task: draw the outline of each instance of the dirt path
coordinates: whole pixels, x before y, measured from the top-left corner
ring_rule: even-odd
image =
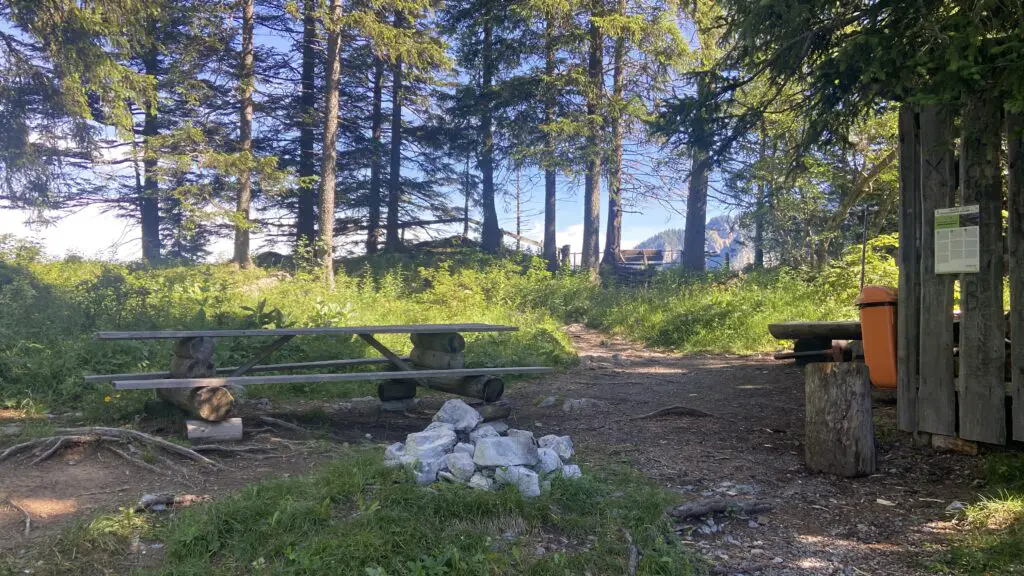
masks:
[[[927,562],[938,553],[953,528],[943,510],[953,501],[973,500],[979,487],[981,459],[908,447],[895,432],[895,405],[876,403],[876,432],[880,439],[879,473],[866,479],[846,480],[808,473],[802,464],[803,383],[798,369],[765,358],[681,356],[650,351],[578,326],[567,328],[584,362],[581,367],[568,373],[510,386],[507,396],[514,404],[516,425],[538,432],[571,434],[581,451],[584,465],[598,466],[619,462],[629,464],[691,500],[712,496],[764,499],[774,503],[774,510],[752,519],[726,518],[713,525],[679,527],[684,540],[714,560],[718,574],[802,575],[809,574],[927,574]],[[33,515],[32,535],[23,537],[21,513],[0,505],[0,558],[48,546],[71,522],[135,503],[142,494],[166,492],[221,496],[262,478],[303,473],[343,452],[347,442],[394,442],[423,427],[426,418],[395,414],[366,418],[350,412],[331,411],[336,403],[304,402],[272,407],[256,402],[245,406],[247,422],[257,413],[297,420],[320,434],[314,442],[276,429],[259,432],[247,442],[265,445],[278,441],[283,447],[267,459],[224,458],[229,469],[211,472],[184,465],[185,473],[156,474],[127,464],[112,453],[88,448],[72,450],[34,466],[0,463],[0,500],[11,497]],[[632,420],[626,418],[680,404],[708,413]],[[439,406],[444,396],[427,396],[421,407]],[[565,400],[584,400],[572,413],[562,409]],[[165,436],[172,430],[148,430]]]
[[[753,357],[687,357],[648,351],[579,326],[569,328],[584,365],[571,373],[516,387],[508,394],[516,406],[516,415],[523,428],[570,434],[592,461],[626,461],[668,487],[694,498],[713,496],[765,499],[775,504],[774,510],[754,520],[734,518],[686,537],[715,562],[718,573],[775,575],[834,574],[928,574],[927,563],[939,550],[952,529],[944,510],[953,500],[966,501],[976,498],[981,459],[908,447],[895,432],[895,405],[875,402],[876,435],[880,437],[879,473],[867,478],[848,480],[809,473],[803,465],[803,386],[799,369],[768,359]],[[675,415],[632,421],[623,418],[680,404],[709,413],[714,417]],[[569,415],[563,409],[564,399],[596,399]],[[552,406],[537,406],[548,395],[559,398]]]

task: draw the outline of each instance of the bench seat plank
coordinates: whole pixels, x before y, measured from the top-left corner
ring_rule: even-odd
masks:
[[[322,383],[349,381],[388,380],[398,379],[443,378],[448,379],[469,376],[519,374],[544,374],[553,372],[552,368],[540,367],[505,367],[497,368],[430,370],[343,373],[339,374],[278,375],[266,376],[249,376],[218,378],[200,378],[115,380],[113,384],[117,390],[139,389],[210,387],[232,385],[246,386],[250,385],[273,384]]]

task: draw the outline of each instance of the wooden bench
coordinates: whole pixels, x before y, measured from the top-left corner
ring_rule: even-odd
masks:
[[[500,376],[511,374],[538,374],[551,372],[551,368],[535,366],[490,368],[463,368],[462,355],[465,343],[462,333],[512,332],[519,329],[512,326],[469,323],[460,324],[385,325],[318,328],[220,330],[186,330],[99,332],[95,337],[99,340],[175,340],[171,370],[163,372],[111,374],[87,376],[86,382],[111,381],[118,390],[156,389],[162,398],[208,420],[220,420],[227,416],[234,401],[229,389],[259,384],[326,383],[348,381],[389,380],[393,382],[377,387],[381,400],[396,400],[414,397],[416,385],[495,403],[503,394],[504,386]],[[266,360],[293,339],[300,336],[357,336],[378,352],[380,357],[328,360],[280,364],[264,364]],[[272,341],[261,348],[246,362],[236,367],[216,368],[211,364],[215,338],[274,337]],[[376,364],[387,366],[390,370],[347,373],[282,374],[261,376],[246,376],[251,372],[278,372],[294,370],[318,370]],[[413,354],[402,358],[375,338],[381,334],[409,334],[414,344]]]

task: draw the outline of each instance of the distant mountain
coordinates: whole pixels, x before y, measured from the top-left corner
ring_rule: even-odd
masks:
[[[753,262],[753,249],[748,244],[736,218],[726,215],[714,216],[708,221],[706,229],[705,251],[707,255],[707,267],[711,269],[725,266],[727,261],[731,269],[741,269]],[[658,249],[677,252],[682,252],[684,240],[684,229],[667,229],[637,244],[635,248]]]

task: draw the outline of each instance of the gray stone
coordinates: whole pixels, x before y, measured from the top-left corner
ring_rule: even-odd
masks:
[[[476,467],[472,457],[462,452],[454,452],[447,455],[447,468],[455,478],[461,482],[467,482],[472,478],[476,471]]]
[[[498,420],[487,423],[500,435],[505,434],[509,428],[508,424],[502,420]]]
[[[515,486],[524,497],[535,497],[541,494],[539,477],[537,473],[530,469],[522,466],[498,467],[495,472],[495,479],[502,484]]]
[[[540,401],[537,405],[540,408],[547,408],[555,405],[558,400],[556,396],[548,396]]]
[[[494,487],[494,481],[480,473],[476,473],[471,478],[468,485],[472,488],[483,490],[492,490]]]
[[[451,472],[447,471],[440,471],[437,476],[439,481],[446,481],[450,483],[457,483],[455,484],[461,483]]]
[[[546,475],[558,470],[562,467],[562,463],[559,457],[555,451],[549,448],[539,448],[538,453],[539,463],[535,466],[535,470],[542,475]]]
[[[597,400],[586,398],[580,399],[569,399],[564,402],[562,408],[564,412],[571,414],[580,414],[589,412],[600,407],[603,403]]]
[[[463,443],[459,442],[461,443],[457,443],[453,449],[453,453],[463,453],[469,455],[471,459],[475,450],[475,445],[468,443]]]
[[[4,426],[0,427],[0,437],[13,436],[17,436],[21,434],[23,429],[23,426],[19,424],[9,424]]]
[[[430,460],[442,459],[455,445],[457,441],[456,434],[450,430],[441,428],[432,430],[409,434],[406,439],[405,450],[406,455],[417,459]]]
[[[481,438],[494,437],[498,437],[500,434],[495,430],[491,424],[483,424],[468,434],[471,443],[476,444]]]
[[[460,399],[454,399],[446,402],[433,417],[433,422],[445,422],[453,425],[456,431],[469,431],[474,429],[483,421],[483,417],[473,408]]]
[[[539,446],[543,448],[549,448],[553,450],[563,462],[570,461],[575,452],[571,438],[567,436],[547,435],[539,438]]]
[[[446,457],[429,459],[417,458],[411,467],[413,474],[418,485],[427,485],[436,482],[438,477],[438,473],[445,469],[446,465]],[[408,459],[409,455],[404,458]]]
[[[389,467],[395,467],[403,464],[402,459],[405,455],[405,447],[403,443],[398,442],[391,445],[386,449],[384,459],[384,464]]]
[[[534,439],[534,435],[532,431],[523,430],[517,429],[508,429],[506,433],[507,437],[527,437],[532,440]]]
[[[583,477],[579,466],[575,465],[562,465],[562,477],[569,479],[573,479]]]
[[[537,448],[532,439],[520,436],[522,437],[492,437],[482,438],[477,442],[474,454],[474,463],[481,467],[515,466],[519,465],[532,466],[538,462]]]
[[[452,424],[445,422],[439,422],[435,421],[428,425],[423,431],[442,430],[448,430],[454,432],[456,431],[454,426]]]

